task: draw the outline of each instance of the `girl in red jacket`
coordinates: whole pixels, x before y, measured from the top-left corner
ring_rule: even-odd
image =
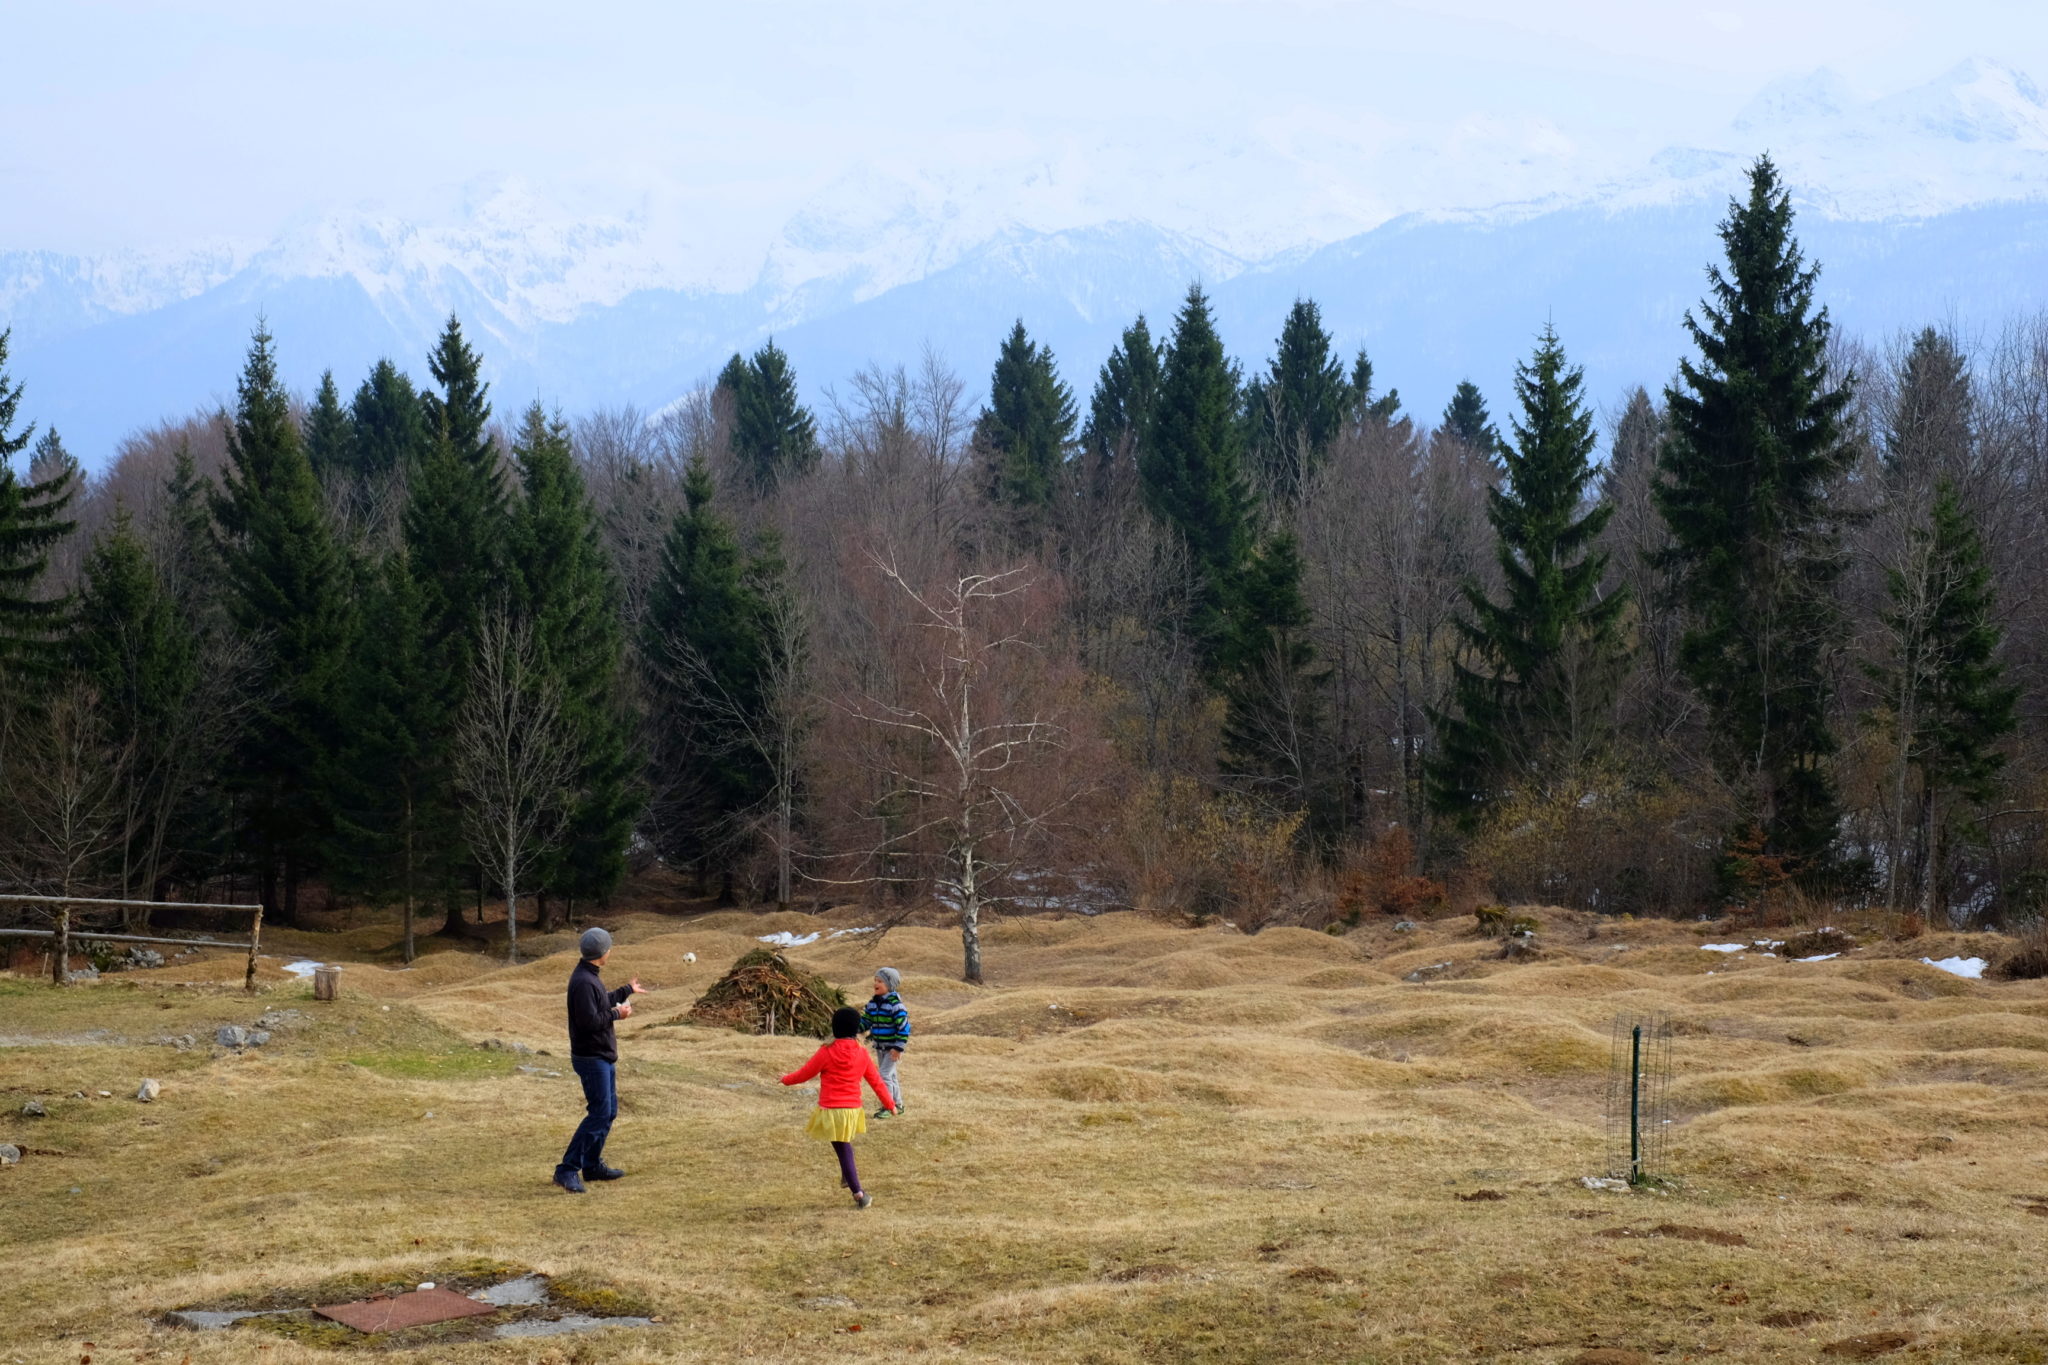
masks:
[[[832,1021],[834,1041],[819,1048],[802,1067],[780,1078],[783,1085],[795,1085],[820,1075],[819,1103],[805,1129],[812,1138],[830,1142],[840,1163],[843,1184],[851,1191],[857,1208],[866,1209],[873,1200],[860,1183],[855,1164],[852,1140],[867,1129],[860,1087],[864,1079],[882,1105],[893,1114],[895,1106],[874,1061],[857,1039],[861,1012],[848,1006],[836,1009]]]

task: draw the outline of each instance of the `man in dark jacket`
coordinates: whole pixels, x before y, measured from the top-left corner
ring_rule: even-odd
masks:
[[[632,1017],[629,997],[645,991],[636,977],[623,987],[607,992],[599,975],[613,945],[608,931],[594,926],[583,933],[579,942],[582,959],[570,976],[567,992],[567,1014],[572,1066],[582,1083],[588,1109],[554,1173],[553,1182],[572,1193],[585,1193],[584,1179],[609,1180],[620,1178],[625,1172],[605,1165],[601,1155],[617,1110],[615,1075],[616,1056],[615,1020]]]

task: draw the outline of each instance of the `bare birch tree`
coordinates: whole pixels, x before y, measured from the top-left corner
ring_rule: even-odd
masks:
[[[1045,589],[1027,566],[991,573],[952,573],[928,588],[911,580],[892,558],[870,556],[871,567],[908,611],[894,644],[902,653],[891,670],[897,684],[886,693],[861,692],[839,706],[866,731],[865,763],[884,780],[874,819],[880,834],[859,856],[867,881],[901,879],[903,861],[929,853],[938,896],[957,911],[962,934],[964,980],[979,985],[983,979],[979,924],[986,906],[1003,899],[1007,884],[1045,844],[1042,837],[1091,787],[1084,765],[1061,762],[1079,756],[1066,693],[1042,647],[1030,634]]]
[[[562,824],[568,809],[566,786],[577,768],[578,753],[573,731],[563,717],[556,685],[541,665],[529,626],[501,606],[480,623],[469,693],[460,714],[454,748],[455,777],[463,798],[464,833],[487,873],[502,889],[506,906],[509,962],[517,962],[517,885]]]

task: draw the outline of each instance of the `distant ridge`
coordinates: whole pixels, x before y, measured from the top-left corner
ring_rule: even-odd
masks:
[[[609,403],[660,407],[772,333],[791,354],[813,398],[866,363],[913,363],[929,343],[978,389],[1002,333],[1017,316],[1054,350],[1069,381],[1084,392],[1117,332],[1141,309],[1162,323],[1195,278],[1214,294],[1227,341],[1249,365],[1261,362],[1293,297],[1314,296],[1346,348],[1366,342],[1381,376],[1427,417],[1465,376],[1504,398],[1508,373],[1546,319],[1553,320],[1601,400],[1667,377],[1683,349],[1677,318],[1698,297],[1721,211],[1753,155],[1769,150],[1795,190],[1803,242],[1825,269],[1820,293],[1845,328],[1873,335],[1950,319],[1981,328],[2048,305],[2048,101],[2025,73],[1977,58],[1916,89],[1864,101],[1827,71],[1766,87],[1712,147],[1667,147],[1631,175],[1486,208],[1419,211],[1323,241],[1308,237],[1248,257],[1201,229],[1122,217],[1033,228],[1020,207],[960,185],[849,171],[747,261],[693,256],[643,219],[564,216],[516,181],[478,198],[460,223],[430,227],[362,212],[300,222],[271,242],[89,258],[45,250],[0,252],[0,325],[14,328],[12,367],[27,386],[24,414],[57,427],[88,466],[102,467],[127,431],[225,398],[258,313],[270,320],[288,382],[308,390],[326,367],[348,388],[383,354],[416,371],[442,318],[457,311],[484,354],[502,411],[538,396],[571,412]]]

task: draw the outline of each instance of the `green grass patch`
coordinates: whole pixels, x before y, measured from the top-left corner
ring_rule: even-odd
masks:
[[[260,1288],[241,1291],[210,1301],[184,1307],[217,1311],[260,1311],[311,1307],[356,1301],[380,1293],[394,1296],[414,1289],[426,1281],[463,1294],[533,1272],[527,1266],[485,1257],[472,1257],[454,1261],[339,1274],[313,1283],[287,1288]]]
[[[386,1334],[365,1335],[341,1323],[320,1317],[307,1310],[298,1312],[272,1315],[246,1320],[238,1326],[283,1337],[299,1345],[330,1349],[345,1349],[376,1343]]]
[[[370,1052],[351,1052],[345,1059],[351,1064],[392,1079],[471,1079],[512,1074],[514,1062],[504,1054],[468,1048],[457,1050],[396,1049]]]
[[[572,1271],[551,1279],[549,1283],[550,1297],[560,1307],[598,1317],[636,1316],[651,1317],[659,1312],[652,1300],[637,1291],[622,1287],[611,1281],[582,1272]]]

